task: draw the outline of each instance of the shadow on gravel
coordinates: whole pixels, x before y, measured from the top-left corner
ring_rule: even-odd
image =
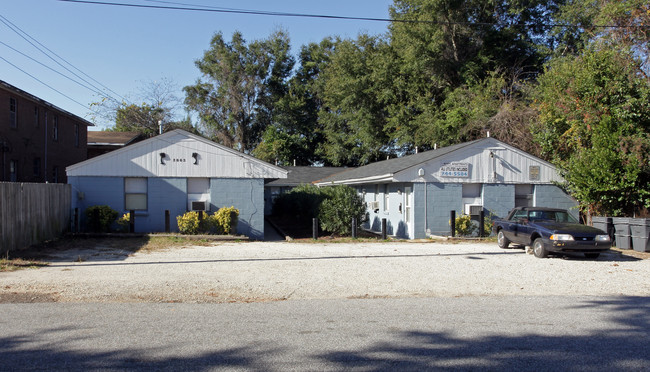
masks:
[[[401,371],[450,370],[586,371],[608,371],[649,370],[650,356],[646,348],[650,341],[650,298],[622,297],[605,300],[581,301],[575,307],[589,307],[608,312],[608,327],[591,333],[572,336],[569,330],[563,330],[564,336],[551,336],[544,334],[532,334],[509,336],[506,331],[494,330],[487,337],[465,338],[446,332],[426,332],[415,330],[396,332],[388,339],[375,342],[361,349],[345,350],[345,343],[333,345],[330,350],[308,356],[321,370]],[[175,356],[165,357],[148,355],[153,351],[145,347],[105,347],[99,351],[95,349],[66,350],[66,334],[70,329],[48,329],[38,334],[0,338],[0,370],[155,370],[159,371],[240,369],[265,371],[273,370],[272,360],[285,351],[278,345],[270,349],[253,344],[242,347],[218,349],[198,355],[183,357]],[[301,364],[292,367],[310,369],[309,365]],[[291,368],[290,361],[285,361],[284,368]]]
[[[590,335],[568,336],[551,336],[535,334],[512,337],[506,335],[488,336],[484,338],[472,339],[461,338],[449,333],[433,333],[414,331],[398,333],[393,341],[377,343],[362,350],[323,353],[320,358],[334,365],[333,370],[390,371],[460,370],[577,371],[605,371],[650,370],[650,355],[647,351],[647,346],[650,342],[650,299],[643,297],[623,297],[610,300],[581,303],[578,307],[593,307],[608,310],[613,328],[607,332],[597,331]]]
[[[260,258],[241,258],[225,259],[203,260],[168,261],[136,262],[111,263],[99,262],[89,262],[77,263],[68,266],[78,267],[82,266],[123,265],[152,265],[175,264],[194,264],[217,263],[257,262],[292,261],[334,260],[365,259],[408,258],[424,258],[443,257],[464,256],[468,259],[481,259],[485,258],[476,256],[499,256],[516,254],[516,252],[487,252],[479,253],[473,252],[471,253],[460,253],[456,254],[452,253],[438,254],[439,253],[425,254],[421,254],[369,255],[328,256],[308,257],[282,257]],[[57,267],[65,267],[69,265],[57,264]]]

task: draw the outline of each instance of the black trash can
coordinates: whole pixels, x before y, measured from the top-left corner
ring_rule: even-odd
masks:
[[[630,249],[632,248],[630,240],[630,231],[629,218],[623,217],[613,217],[612,220],[614,225],[615,233],[615,246],[620,249]]]
[[[632,241],[632,245],[634,250],[640,252],[650,252],[650,219],[644,218],[639,218],[635,219],[630,219],[630,228]]]
[[[593,216],[592,221],[593,227],[597,228],[606,232],[609,236],[611,241],[614,242],[615,235],[614,232],[614,226],[613,222],[612,217]]]

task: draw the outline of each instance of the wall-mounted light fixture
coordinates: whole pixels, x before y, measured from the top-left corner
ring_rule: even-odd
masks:
[[[199,154],[195,152],[191,154],[193,155],[192,156],[194,160],[193,164],[198,164],[198,158]]]
[[[163,152],[159,153],[161,165],[162,163],[164,166],[165,162],[164,164],[164,160],[166,156],[167,155]]]

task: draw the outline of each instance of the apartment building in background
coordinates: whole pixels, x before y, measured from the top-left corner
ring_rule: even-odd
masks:
[[[0,81],[0,182],[67,183],[65,167],[86,160],[87,156],[87,138],[88,126],[95,126],[90,122],[1,80]]]

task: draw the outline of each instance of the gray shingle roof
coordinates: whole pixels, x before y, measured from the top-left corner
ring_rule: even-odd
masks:
[[[281,167],[289,172],[286,179],[280,179],[272,181],[266,184],[266,186],[298,186],[304,184],[309,184],[343,171],[350,168],[340,167],[320,167],[298,166],[285,166],[287,167]]]
[[[378,176],[387,175],[392,175],[398,172],[418,165],[457,150],[477,143],[488,139],[486,138],[481,139],[445,147],[402,157],[389,159],[373,163],[356,168],[350,168],[349,170],[335,174],[320,181],[321,182],[335,182],[349,180],[361,179]]]

